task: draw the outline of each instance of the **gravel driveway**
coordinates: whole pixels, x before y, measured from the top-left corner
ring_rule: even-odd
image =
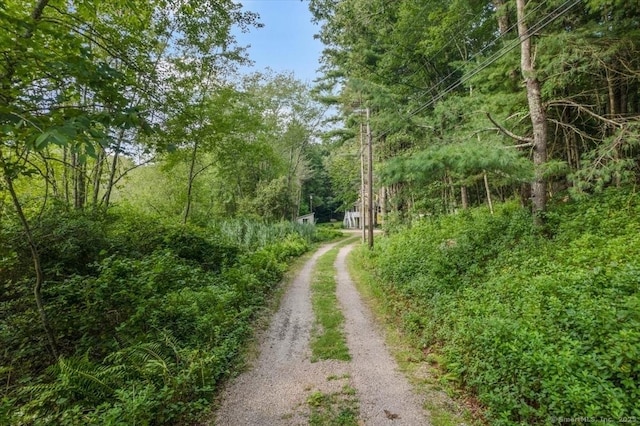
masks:
[[[420,426],[429,424],[420,399],[414,395],[405,377],[397,371],[397,366],[386,347],[378,327],[373,323],[371,315],[352,283],[346,268],[345,258],[354,245],[341,248],[336,261],[337,296],[345,317],[345,331],[352,360],[348,362],[328,361],[310,362],[311,351],[309,347],[310,333],[314,318],[311,303],[310,283],[314,267],[318,258],[336,245],[332,244],[321,247],[306,263],[290,285],[260,345],[259,354],[252,368],[232,381],[224,391],[220,408],[216,414],[215,425],[226,426],[308,425],[308,410],[307,399],[312,392],[339,392],[347,380],[349,385],[356,389],[356,396],[360,403],[360,425],[395,425]],[[342,380],[329,380],[338,377]]]

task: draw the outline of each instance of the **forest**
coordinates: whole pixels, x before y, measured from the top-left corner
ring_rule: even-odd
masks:
[[[383,233],[372,250],[363,246],[351,259],[387,312],[388,319],[406,334],[441,375],[442,383],[481,408],[475,420],[482,424],[548,424],[554,418],[640,419],[640,205],[637,192],[640,150],[640,4],[618,0],[308,0],[323,48],[319,79],[310,86],[285,73],[239,73],[251,59],[232,31],[255,31],[261,27],[260,17],[233,0],[4,0],[0,10],[0,424],[20,425],[137,424],[196,424],[207,415],[222,383],[239,369],[257,318],[265,311],[292,259],[341,234],[328,227],[297,224],[294,218],[313,211],[320,222],[329,222],[364,199],[365,159],[372,165],[373,201]],[[373,149],[370,157],[362,147],[367,138]]]
[[[10,1],[0,3],[0,171],[0,382],[0,424],[191,424],[208,412],[219,383],[242,364],[239,355],[251,336],[251,327],[264,308],[292,258],[302,254],[318,241],[335,237],[335,233],[290,221],[309,211],[308,194],[313,192],[315,213],[327,221],[335,207],[322,163],[326,148],[314,142],[325,106],[311,98],[309,88],[291,75],[267,72],[241,76],[236,67],[250,60],[232,38],[233,27],[246,31],[259,27],[258,17],[230,1]]]

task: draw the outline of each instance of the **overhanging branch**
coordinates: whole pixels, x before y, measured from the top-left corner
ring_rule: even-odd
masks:
[[[534,145],[534,139],[530,138],[519,136],[500,125],[487,111],[486,115],[489,120],[495,125],[498,130],[509,137],[523,143],[516,147],[529,147]]]
[[[624,126],[626,119],[619,117],[610,118],[603,115],[599,114],[583,105],[567,99],[562,99],[549,102],[546,106],[553,107],[572,107],[577,109],[578,111],[583,112],[600,121],[607,124],[611,125],[612,127],[621,128]]]

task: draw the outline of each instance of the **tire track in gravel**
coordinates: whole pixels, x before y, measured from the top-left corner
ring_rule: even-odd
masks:
[[[261,426],[284,425],[308,425],[306,414],[306,399],[311,389],[331,385],[326,378],[333,374],[346,374],[347,363],[336,361],[326,361],[311,363],[309,343],[314,314],[312,309],[310,284],[313,270],[318,258],[334,247],[336,243],[321,247],[306,263],[290,285],[282,299],[279,310],[272,319],[271,324],[260,344],[259,355],[252,369],[238,376],[223,393],[222,405],[216,414],[216,426]]]
[[[363,303],[346,269],[345,258],[354,245],[342,247],[335,262],[337,282],[337,296],[345,317],[345,331],[352,361],[348,362],[331,360],[311,363],[310,339],[311,329],[315,319],[311,304],[311,283],[313,270],[318,258],[339,244],[335,243],[320,248],[305,264],[290,285],[282,299],[281,304],[260,344],[259,355],[252,368],[239,376],[223,390],[220,408],[216,414],[215,424],[219,426],[243,426],[308,425],[307,398],[312,390],[327,393],[338,392],[345,382],[341,380],[327,380],[330,376],[348,377],[349,384],[357,390],[357,397],[360,402],[360,424],[369,426],[388,425],[417,426],[428,425],[421,402],[413,393],[406,379],[399,371],[372,319],[370,312]]]
[[[372,426],[384,425],[407,426],[416,426],[429,425],[426,415],[426,411],[422,409],[424,402],[416,396],[407,380],[399,370],[385,343],[380,329],[373,320],[369,308],[365,306],[347,270],[346,257],[353,248],[350,244],[339,251],[335,264],[337,275],[337,296],[345,317],[345,330],[347,342],[352,358],[350,371],[360,404],[360,417],[364,424]]]

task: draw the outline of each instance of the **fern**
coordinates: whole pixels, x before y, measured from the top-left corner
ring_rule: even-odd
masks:
[[[46,370],[50,381],[26,386],[20,389],[19,397],[28,401],[23,407],[23,412],[32,414],[38,418],[57,415],[75,407],[95,406],[113,398],[116,390],[123,385],[125,377],[125,368],[121,365],[111,365],[97,364],[89,360],[88,353],[80,357],[61,358]]]
[[[88,352],[81,357],[60,358],[57,363],[49,368],[50,373],[54,375],[58,384],[67,390],[72,390],[78,392],[80,396],[87,395],[105,397],[113,393],[114,389],[122,382],[124,370],[123,366],[117,365],[102,365],[91,362],[88,357]],[[39,385],[35,385],[25,389],[28,391],[34,390]]]
[[[171,364],[175,364],[170,357],[163,352],[164,346],[161,342],[142,342],[126,348],[110,355],[107,359],[113,362],[123,363],[132,369],[140,376],[151,382],[156,382],[158,377],[162,378],[162,384],[167,385],[173,381],[174,372]]]

